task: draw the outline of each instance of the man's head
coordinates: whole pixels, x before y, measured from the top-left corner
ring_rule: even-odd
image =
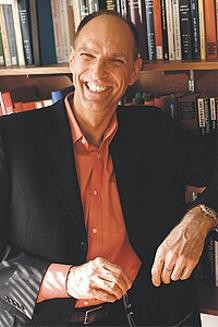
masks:
[[[109,12],[97,12],[99,13],[88,15],[80,25],[76,35],[74,47],[70,60],[70,65],[73,76],[75,89],[74,98],[74,106],[84,113],[92,111],[98,113],[104,112],[106,114],[115,110],[119,101],[125,92],[128,86],[133,84],[136,80],[141,67],[141,60],[137,54],[137,39],[130,25],[122,18],[116,14]]]

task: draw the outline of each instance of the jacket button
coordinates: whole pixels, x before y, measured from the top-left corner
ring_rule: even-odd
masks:
[[[85,251],[86,251],[88,246],[87,243],[88,242],[81,241],[80,244],[80,248]]]

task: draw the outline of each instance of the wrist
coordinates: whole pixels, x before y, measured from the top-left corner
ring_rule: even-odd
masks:
[[[212,209],[208,207],[203,204],[202,204],[198,205],[198,206],[204,214],[204,215],[210,219],[212,225],[211,229],[213,229],[217,227],[218,225],[218,214]]]

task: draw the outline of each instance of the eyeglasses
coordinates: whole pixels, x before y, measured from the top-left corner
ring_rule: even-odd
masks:
[[[129,299],[127,293],[123,295],[123,302],[127,318],[129,326],[131,327],[135,327],[136,325],[133,318],[133,314],[134,314],[131,309],[132,304],[129,301]]]

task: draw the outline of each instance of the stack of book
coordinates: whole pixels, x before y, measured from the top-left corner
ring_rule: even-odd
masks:
[[[45,65],[68,62],[74,39],[75,31],[81,20],[88,14],[103,9],[117,11],[123,16],[128,18],[134,22],[139,33],[140,39],[140,51],[143,59],[148,61],[159,60],[216,60],[218,56],[217,44],[218,28],[218,0],[0,0],[0,66]]]

